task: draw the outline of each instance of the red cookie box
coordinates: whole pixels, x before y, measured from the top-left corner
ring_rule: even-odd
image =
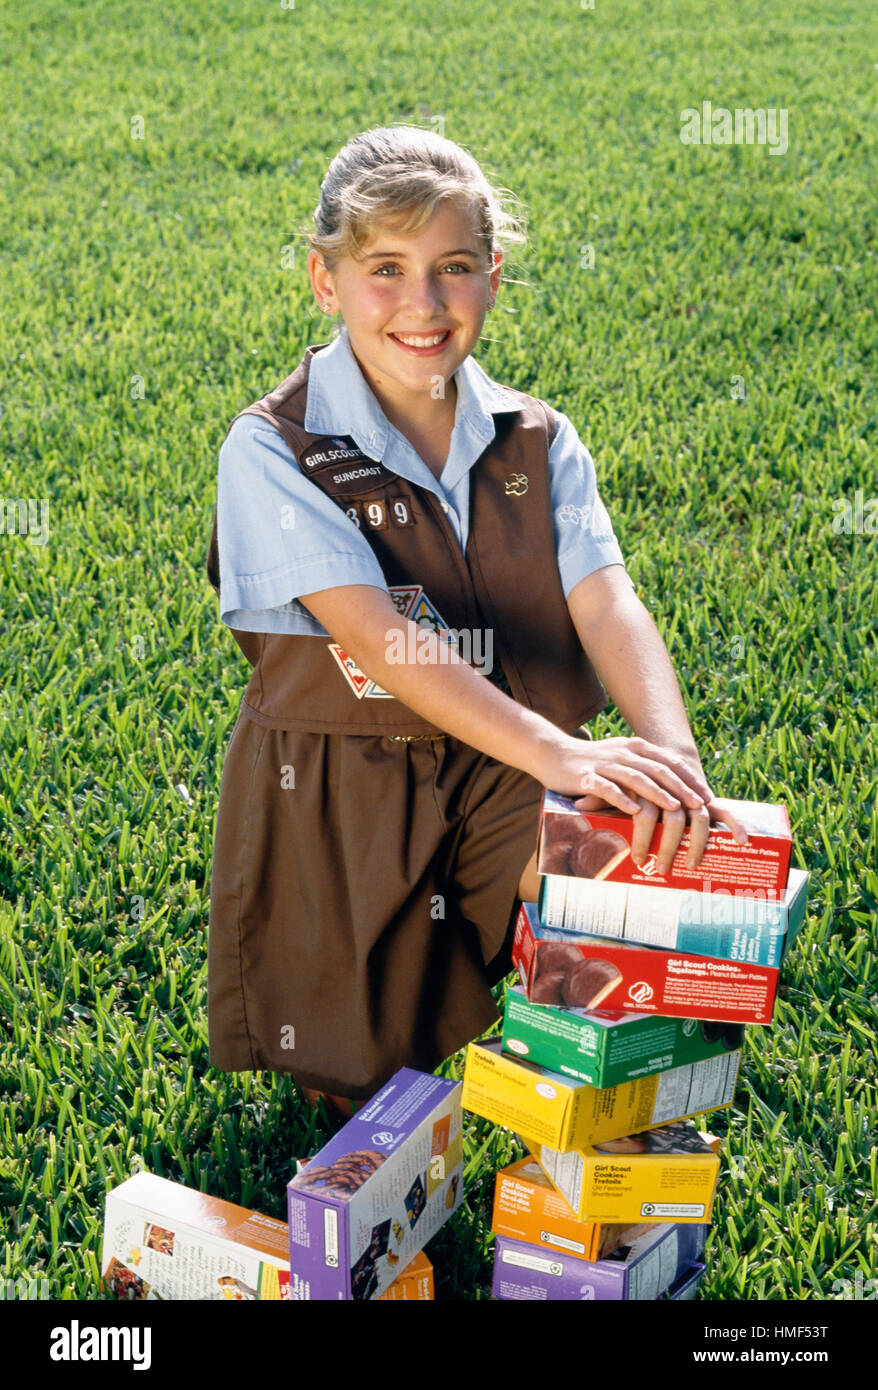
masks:
[[[726,1022],[766,1024],[771,1022],[780,972],[776,969],[610,940],[606,938],[550,930],[540,927],[535,904],[522,904],[516,924],[512,958],[529,1000],[551,1007],[558,1004],[556,979],[570,982],[577,997],[566,1002],[599,1013],[614,1011]]]
[[[704,855],[696,869],[686,868],[690,832],[685,830],[666,877],[658,874],[655,867],[662,834],[661,822],[657,823],[644,864],[636,866],[630,854],[633,831],[633,817],[613,809],[584,813],[577,810],[572,799],[545,789],[539,828],[537,871],[542,874],[564,875],[613,883],[645,884],[705,892],[721,890],[778,895],[786,888],[791,854],[791,834],[786,810],[784,806],[742,801],[728,802],[748,832],[748,845],[741,846],[722,824],[711,826]]]

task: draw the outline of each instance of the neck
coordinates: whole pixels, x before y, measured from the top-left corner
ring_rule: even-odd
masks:
[[[364,378],[389,422],[399,429],[428,430],[441,428],[454,421],[457,398],[457,387],[454,374],[446,380],[443,395],[437,398],[432,395],[430,390],[408,391],[376,375],[359,357],[348,339],[350,350]]]
[[[372,388],[388,421],[400,430],[405,428],[429,430],[439,428],[454,421],[457,397],[457,387],[453,375],[446,383],[444,397],[435,399],[427,393],[403,402],[397,398],[388,399],[382,391]]]

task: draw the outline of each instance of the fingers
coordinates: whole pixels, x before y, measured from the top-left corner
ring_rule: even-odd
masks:
[[[656,858],[656,872],[662,876],[667,876],[671,863],[678,848],[687,824],[686,813],[681,809],[677,811],[665,811],[662,816],[662,835]]]
[[[593,756],[600,759],[602,770],[624,785],[635,795],[644,795],[656,804],[667,809],[677,809],[681,804],[694,808],[703,805],[703,798],[693,788],[694,775],[682,759],[640,739],[613,738],[595,743]],[[648,750],[656,756],[646,756],[639,750]],[[704,782],[705,791],[709,790]]]
[[[633,826],[631,856],[634,863],[638,866],[642,865],[648,854],[658,819],[659,811],[655,805],[645,800],[641,800],[639,812],[633,817]]]
[[[651,764],[639,759],[640,765],[624,762],[605,767],[605,772],[634,796],[642,797],[665,810],[676,810],[680,808],[682,798],[693,798],[693,804],[701,805],[700,800],[671,774],[662,770],[659,764]],[[679,796],[669,787],[663,784],[666,781],[676,782],[680,792]],[[655,777],[649,774],[654,771]]]
[[[605,777],[591,770],[581,778],[587,792],[574,801],[577,810],[585,814],[608,804],[632,816],[633,824],[631,859],[639,867],[647,860],[660,816],[662,829],[656,856],[655,872],[666,878],[687,827],[689,832],[686,853],[686,869],[695,870],[701,862],[708,844],[711,823],[721,822],[742,846],[748,843],[747,828],[725,800],[715,798],[711,791],[709,803],[682,807],[669,792],[634,767],[604,764]]]
[[[701,769],[697,765],[697,754],[694,762],[671,750],[638,737],[627,739],[619,739],[620,743],[625,743],[633,754],[664,764],[703,801],[710,799],[712,794]]]
[[[706,807],[690,811],[689,824],[689,841],[687,850],[686,865],[688,869],[695,869],[700,862],[707,846],[710,827],[710,818]]]
[[[731,831],[737,843],[745,846],[748,842],[748,833],[742,821],[730,810],[728,801],[711,798],[707,808],[711,822],[720,821]]]
[[[579,787],[582,793],[599,796],[617,808],[633,816],[640,809],[639,802],[634,798],[643,797],[666,809],[679,809],[680,803],[676,797],[641,771],[622,762],[615,756],[608,759],[604,748],[599,744],[594,744],[601,752],[593,756],[601,758],[596,765],[588,766],[579,776]]]
[[[662,761],[652,758],[645,758],[633,752],[626,752],[621,755],[620,760],[633,771],[645,776],[671,794],[676,803],[693,808],[703,805],[703,800],[693,787]]]
[[[614,782],[594,771],[590,771],[582,777],[582,784],[583,790],[594,798],[598,798],[628,814],[634,815],[639,809],[639,803],[626,793],[624,789]],[[588,809],[583,806],[577,809]]]
[[[706,809],[702,807],[687,813],[682,810],[662,813],[662,832],[656,858],[656,872],[666,877],[688,825],[689,835],[686,863],[687,868],[694,869],[700,862],[706,848],[709,832],[710,820]],[[639,812],[633,819],[633,827],[631,856],[634,863],[641,866],[647,858],[658,820],[658,808],[644,801]]]
[[[594,795],[588,795],[574,799],[574,805],[578,811],[584,813],[601,809],[608,804],[605,799]]]
[[[680,845],[684,832],[688,829],[688,840],[686,856],[686,869],[694,870],[699,865],[707,847],[710,828],[710,818],[706,806],[687,811],[665,812],[662,816],[662,836],[656,858],[656,870],[662,876],[667,876],[674,857]]]
[[[704,778],[696,754],[690,759],[642,739],[620,737],[591,742],[584,766],[579,760],[583,752],[582,742],[578,740],[575,777],[579,798],[573,800],[579,810],[595,809],[595,802],[602,803],[641,820],[637,848],[647,855],[646,842],[650,819],[655,826],[659,812],[674,814],[668,817],[668,846],[677,832],[680,811],[692,813],[693,831],[687,863],[694,868],[703,858],[710,821],[722,819],[740,844],[747,843],[746,831],[726,802],[718,801]],[[574,797],[574,791],[555,783],[556,788]],[[645,803],[654,808],[647,819],[644,813]],[[705,818],[705,806],[711,807]]]

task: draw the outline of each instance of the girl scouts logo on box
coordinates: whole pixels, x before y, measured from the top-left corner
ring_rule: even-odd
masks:
[[[306,477],[325,470],[333,470],[320,478],[320,486],[333,496],[348,496],[370,491],[379,486],[395,480],[396,476],[384,467],[382,463],[366,456],[352,440],[346,437],[321,438],[300,453],[298,461]]]
[[[450,631],[420,585],[390,586],[389,591],[392,600],[400,615],[434,631],[443,640],[453,643]],[[347,653],[337,643],[329,643],[329,648],[349,685],[358,699],[369,698],[393,698],[390,694],[365,675]]]
[[[652,999],[654,992],[653,988],[646,982],[640,981],[632,985],[628,991],[628,996],[635,1004],[642,1004],[647,1002]]]

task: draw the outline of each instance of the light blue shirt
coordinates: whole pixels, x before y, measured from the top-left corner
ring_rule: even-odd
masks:
[[[301,471],[290,449],[269,422],[246,415],[234,422],[220,450],[218,474],[217,523],[220,569],[220,612],[223,623],[238,630],[329,636],[299,600],[299,596],[342,585],[363,584],[389,589],[370,543],[344,511]],[[490,412],[520,410],[519,402],[468,356],[455,373],[457,389],[455,420],[448,457],[439,480],[387,418],[363,375],[344,329],[311,359],[305,429],[317,435],[352,437],[364,453],[383,462],[389,470],[436,495],[463,550],[466,546],[469,521],[469,471],[496,433]],[[625,563],[597,489],[594,463],[569,419],[558,411],[560,426],[548,454],[557,561],[565,599],[582,578],[600,568]]]

